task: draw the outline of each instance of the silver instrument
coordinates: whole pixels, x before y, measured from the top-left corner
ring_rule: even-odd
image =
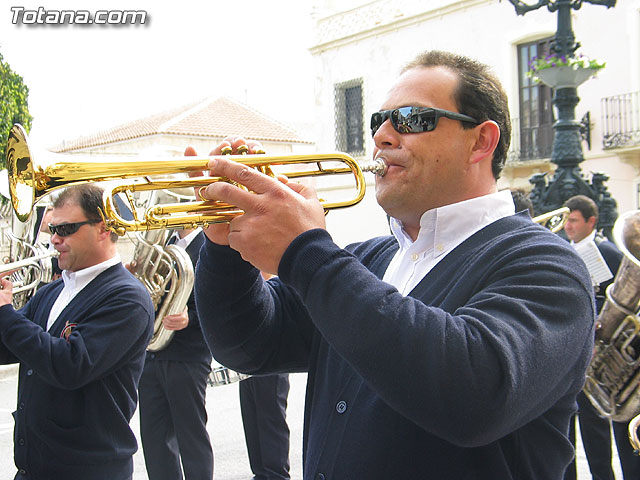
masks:
[[[598,318],[594,355],[587,371],[587,376],[584,392],[596,409],[602,416],[618,422],[627,422],[640,413],[640,285],[640,211],[631,211],[619,217],[615,223],[613,230],[614,241],[624,255],[613,283],[607,288],[606,299]]]
[[[44,283],[49,283],[53,278],[53,266],[52,259],[60,255],[56,250],[50,249],[38,242],[39,224],[36,220],[36,215],[32,215],[26,222],[20,221],[12,211],[10,228],[4,228],[4,235],[8,248],[3,252],[2,259],[3,264],[0,264],[0,273],[12,272],[9,277],[14,286],[13,291],[13,306],[17,309],[25,305],[34,294],[39,286]]]
[[[210,386],[221,386],[235,383],[250,377],[250,375],[236,372],[213,361],[212,364],[212,369],[207,380],[207,384]]]
[[[147,348],[150,352],[165,349],[173,337],[175,331],[164,328],[162,320],[165,316],[181,313],[185,308],[194,283],[194,269],[190,258],[184,249],[175,245],[166,245],[172,231],[167,230],[155,230],[135,234],[138,238],[138,244],[134,252],[134,263],[132,267],[132,272],[144,285],[151,297],[156,314],[152,338]]]
[[[165,316],[178,314],[184,311],[193,288],[195,275],[192,262],[186,250],[176,245],[167,245],[173,232],[169,230],[149,230],[142,233],[136,231],[137,245],[134,251],[131,269],[133,274],[141,281],[151,296],[156,314],[152,339],[147,347],[147,351],[158,351],[164,349],[170,343],[175,331],[164,328],[162,320]],[[153,205],[160,201],[165,201],[169,197],[176,197],[168,191],[157,190],[152,193],[148,201],[148,205]]]
[[[41,281],[47,284],[47,273],[52,270],[46,266],[50,266],[50,262],[45,261],[58,256],[60,252],[54,251],[43,251],[37,247],[33,247],[33,254],[25,258],[8,263],[0,264],[0,275],[14,271],[12,275],[21,277],[21,279],[11,278],[14,287],[12,291],[14,295],[20,293],[33,291]]]

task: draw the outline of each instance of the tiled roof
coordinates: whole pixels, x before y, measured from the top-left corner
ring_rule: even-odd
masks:
[[[221,138],[230,135],[240,134],[247,138],[256,140],[304,143],[313,143],[303,139],[292,129],[247,106],[225,97],[203,100],[168,111],[157,114],[90,135],[67,141],[52,147],[51,151],[60,153],[119,142],[147,136],[162,134]]]

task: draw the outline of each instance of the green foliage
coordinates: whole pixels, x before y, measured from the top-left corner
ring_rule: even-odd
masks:
[[[22,77],[12,71],[8,63],[4,62],[2,55],[0,53],[0,169],[6,168],[5,148],[10,130],[15,123],[20,123],[28,133],[31,127],[32,117],[28,110],[28,88],[23,82]]]

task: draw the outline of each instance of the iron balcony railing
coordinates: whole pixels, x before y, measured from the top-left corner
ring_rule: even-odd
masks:
[[[603,142],[603,148],[607,149],[640,144],[640,92],[632,92],[608,97],[601,98],[602,116]]]
[[[551,157],[553,142],[553,132],[552,125],[532,126],[525,127],[521,126],[519,117],[511,118],[512,133],[510,146],[507,159],[507,162],[519,162],[547,158]]]

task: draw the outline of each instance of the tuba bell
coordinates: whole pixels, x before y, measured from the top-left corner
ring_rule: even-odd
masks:
[[[621,216],[616,220],[613,230],[614,241],[623,254],[622,260],[613,282],[606,290],[606,299],[597,320],[599,327],[596,331],[594,355],[587,371],[586,382],[583,391],[596,409],[604,417],[619,422],[627,422],[640,413],[640,228],[640,211],[631,211]]]
[[[146,350],[154,352],[164,349],[170,343],[175,331],[164,328],[162,320],[165,316],[181,313],[185,307],[193,289],[195,273],[191,259],[185,249],[168,243],[173,231],[169,230],[150,230],[145,232],[135,232],[137,244],[134,250],[131,271],[143,284],[151,297],[155,312],[154,332]],[[172,196],[169,191],[153,191],[148,201],[149,205],[166,200]]]

